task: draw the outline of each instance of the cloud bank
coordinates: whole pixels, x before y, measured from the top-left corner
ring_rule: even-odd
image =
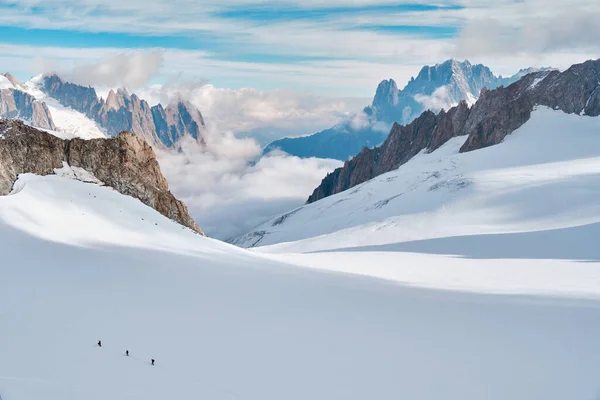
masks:
[[[152,78],[158,74],[164,60],[163,50],[136,50],[122,53],[108,55],[95,62],[77,62],[70,68],[58,67],[58,70],[51,67],[52,64],[45,66],[45,72],[55,72],[65,80],[74,83],[87,86],[114,87],[124,87],[130,89],[137,89],[149,83]]]
[[[335,160],[302,159],[284,154],[273,154],[257,159],[261,152],[260,146],[252,139],[237,139],[231,132],[225,133],[208,132],[204,135],[207,142],[205,149],[192,141],[183,141],[181,151],[158,151],[157,154],[161,168],[169,182],[171,191],[188,205],[191,214],[199,225],[208,235],[218,239],[225,240],[244,234],[257,225],[274,216],[287,211],[304,203],[308,196],[326,174],[343,163]]]
[[[229,89],[217,88],[210,84],[189,82],[181,82],[174,84],[154,85],[147,89],[138,91],[138,95],[152,104],[160,103],[167,104],[177,98],[185,98],[201,111],[212,128],[221,132],[231,132],[240,137],[253,137],[263,147],[273,141],[286,136],[301,136],[314,133],[332,126],[347,118],[354,112],[370,102],[369,98],[341,98],[325,96],[319,96],[288,90],[263,91],[252,88]]]

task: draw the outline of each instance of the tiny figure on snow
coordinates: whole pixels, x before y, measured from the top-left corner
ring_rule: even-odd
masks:
[[[127,357],[128,355],[129,357],[129,352],[127,349],[125,353]]]
[[[99,347],[102,347],[102,343],[100,339],[97,344],[98,344]]]
[[[153,365],[155,365],[155,360],[153,359],[151,359],[151,365],[155,366]]]

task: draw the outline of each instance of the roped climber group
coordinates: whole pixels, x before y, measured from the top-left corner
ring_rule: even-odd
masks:
[[[99,346],[97,347],[102,347],[102,342],[100,339],[97,344]],[[151,365],[155,366],[155,359],[151,359]],[[129,356],[129,350],[126,349],[125,354],[127,356]]]

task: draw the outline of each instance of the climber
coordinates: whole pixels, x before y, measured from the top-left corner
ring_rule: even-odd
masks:
[[[129,357],[129,352],[127,349],[125,353],[127,357],[128,355]]]
[[[151,365],[155,365],[155,360],[153,359],[151,359]]]
[[[98,344],[99,347],[102,347],[102,343],[100,339],[97,344]]]

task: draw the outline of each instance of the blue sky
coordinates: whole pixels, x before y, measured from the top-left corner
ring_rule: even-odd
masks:
[[[161,51],[161,64],[151,75],[144,71],[150,83],[176,79],[204,80],[226,88],[253,87],[267,90],[280,88],[347,96],[369,96],[381,79],[392,77],[404,83],[424,64],[433,64],[451,57],[486,63],[497,73],[508,74],[530,65],[556,65],[560,67],[598,53],[600,47],[595,22],[600,15],[599,7],[592,0],[573,0],[576,4],[565,5],[559,0],[495,0],[449,0],[412,2],[383,0],[228,0],[172,0],[167,2],[151,0],[81,0],[76,2],[60,0],[0,0],[0,64],[22,79],[47,69],[65,70],[77,65],[93,65],[121,53],[136,51]]]

